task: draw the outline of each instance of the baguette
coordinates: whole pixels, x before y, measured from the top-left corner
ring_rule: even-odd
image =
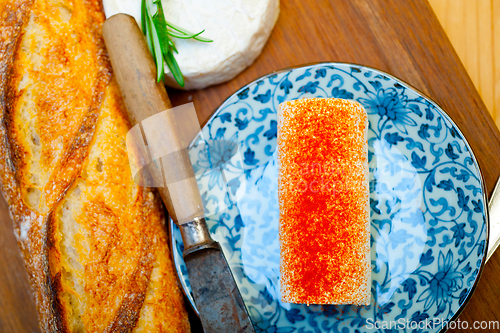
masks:
[[[130,127],[120,93],[112,74],[101,34],[104,17],[100,0],[11,0],[0,2],[0,41],[0,176],[2,193],[9,205],[19,246],[23,256],[39,314],[40,326],[43,332],[189,332],[189,322],[168,249],[162,205],[156,192],[136,185],[132,178],[127,156],[125,138]]]

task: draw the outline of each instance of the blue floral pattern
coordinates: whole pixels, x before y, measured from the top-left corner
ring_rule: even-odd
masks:
[[[486,201],[481,175],[469,146],[458,129],[440,107],[404,83],[378,70],[347,64],[326,63],[287,70],[264,77],[248,85],[229,98],[214,114],[189,150],[206,209],[208,225],[213,236],[222,246],[257,332],[296,332],[300,333],[339,332],[388,332],[392,330],[374,329],[370,322],[408,320],[415,323],[436,318],[444,321],[452,319],[461,309],[473,290],[484,261],[488,229]],[[357,100],[366,108],[369,119],[369,153],[372,275],[372,304],[368,306],[303,305],[282,303],[279,294],[279,258],[276,138],[277,134],[277,107],[282,101],[310,97],[337,97]],[[189,283],[182,257],[182,240],[176,227],[172,225],[173,231],[173,245],[175,261],[183,285],[189,295]],[[420,330],[400,327],[399,332],[439,332],[442,326],[431,326]]]

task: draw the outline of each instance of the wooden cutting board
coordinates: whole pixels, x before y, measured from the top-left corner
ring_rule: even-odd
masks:
[[[478,90],[496,125],[500,128],[500,0],[428,0],[432,7],[471,79]]]
[[[205,123],[218,105],[244,84],[272,71],[313,62],[328,61],[351,62],[378,68],[399,77],[423,92],[443,107],[458,125],[471,145],[481,167],[489,195],[500,172],[500,134],[479,95],[440,25],[427,0],[349,0],[315,1],[283,0],[281,4],[280,18],[262,54],[252,66],[228,83],[198,91],[182,92],[169,90],[172,103],[178,105],[193,101],[197,110],[200,122]],[[15,241],[6,205],[2,199],[0,206],[0,332],[11,333],[38,332],[36,312],[28,292],[27,277]],[[474,295],[460,317],[471,325],[474,320],[497,320],[495,310],[500,308],[500,252],[497,252],[488,263]]]

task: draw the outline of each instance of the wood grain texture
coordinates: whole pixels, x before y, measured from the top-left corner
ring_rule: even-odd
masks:
[[[498,126],[500,126],[500,1],[496,0],[493,3],[493,20],[494,24],[493,29],[494,51],[494,58],[495,62],[494,73],[495,73],[494,80],[495,87],[494,88],[494,97],[495,105],[497,108],[495,111],[494,118]]]
[[[3,198],[0,198],[0,332],[18,332],[22,333],[27,332],[39,332],[36,307],[35,306],[28,281],[28,276],[24,267],[24,264],[14,236],[14,232],[12,222],[9,216],[7,204]]]
[[[328,61],[352,62],[370,66],[386,71],[406,81],[429,96],[445,109],[461,129],[471,145],[481,167],[489,195],[500,173],[500,135],[497,127],[446,34],[428,2],[424,0],[401,1],[395,0],[379,0],[307,1],[291,0],[281,2],[280,18],[262,54],[253,65],[230,82],[199,91],[183,92],[168,90],[174,106],[193,100],[196,107],[200,122],[204,124],[217,106],[244,84],[272,71],[311,62]],[[472,326],[474,320],[498,320],[497,310],[500,306],[500,250],[488,262],[475,292],[459,319],[467,321]],[[495,101],[499,96],[500,74],[495,71]],[[465,52],[471,52],[473,56],[479,56],[482,51],[465,48]],[[490,67],[482,70],[483,76],[493,72]],[[496,40],[500,40],[500,30],[496,28],[494,32]],[[483,61],[489,61],[493,56],[483,55]],[[464,20],[460,13],[456,13],[458,20]],[[485,95],[489,104],[493,97]],[[495,0],[496,14],[500,11]],[[479,68],[474,76],[479,78]],[[468,34],[480,34],[474,30]],[[453,38],[464,38],[459,35]]]
[[[174,106],[193,101],[197,109],[200,122],[205,123],[216,107],[243,85],[269,72],[306,63],[325,61],[353,62],[378,68],[401,78],[430,96],[450,114],[468,139],[477,157],[490,194],[500,171],[500,134],[493,120],[441,26],[430,5],[426,0],[401,1],[397,0],[350,0],[314,1],[282,0],[279,20],[262,54],[253,65],[230,82],[203,90],[186,92],[168,90]],[[4,208],[0,213],[0,238],[3,245],[0,256],[0,331],[7,333],[20,333],[36,331],[36,313],[26,290],[26,279],[21,279],[24,273],[8,215]],[[472,324],[473,320],[497,320],[497,310],[500,306],[500,250],[489,261],[474,295],[459,318]],[[498,101],[500,76],[497,70],[495,76],[496,87],[495,98]],[[494,30],[496,40],[500,40],[499,29]],[[500,11],[495,1],[495,13]]]
[[[430,3],[449,38],[497,125],[500,127],[500,0],[429,0]]]
[[[485,103],[497,126],[500,127],[500,0],[429,0],[435,13],[447,34],[452,44]],[[499,278],[500,266],[500,254],[498,250],[486,265],[479,285],[466,309],[458,319],[467,321],[468,329],[463,328],[450,330],[448,332],[470,332],[474,321],[491,321],[498,320],[498,310],[500,295],[500,282]],[[498,164],[500,159],[498,155],[494,161]]]
[[[366,0],[322,1],[309,2],[290,0],[281,2],[281,12],[276,26],[262,54],[254,64],[230,82],[198,91],[169,91],[173,105],[179,105],[190,101],[194,102],[201,123],[205,123],[216,107],[240,87],[253,80],[272,71],[313,62],[330,61],[352,62],[370,66],[386,71],[404,80],[432,98],[449,113],[468,139],[477,157],[490,194],[500,171],[500,165],[492,162],[500,157],[500,134],[485,106],[428,2],[424,0],[405,1],[389,0],[370,1]]]

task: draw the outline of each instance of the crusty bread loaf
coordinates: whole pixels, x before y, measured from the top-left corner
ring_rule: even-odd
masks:
[[[157,193],[134,184],[127,159],[125,138],[129,125],[118,87],[112,76],[101,34],[101,26],[104,20],[100,0],[5,0],[0,3],[0,118],[0,176],[3,194],[9,204],[20,248],[23,254],[39,313],[40,325],[43,332],[189,332],[189,324],[167,244],[162,206]]]

